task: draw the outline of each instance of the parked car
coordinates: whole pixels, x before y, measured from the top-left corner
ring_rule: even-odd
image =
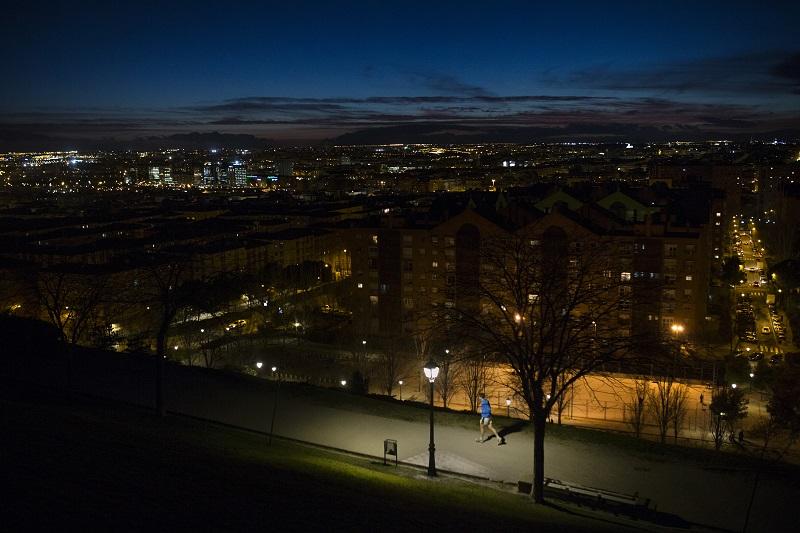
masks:
[[[750,361],[759,361],[763,359],[764,355],[762,352],[755,352],[750,355],[749,358]]]
[[[771,332],[769,326],[763,326],[761,332],[761,333],[765,335],[769,335]]]
[[[769,364],[774,365],[780,364],[783,360],[783,355],[779,354],[774,354],[776,355],[772,355],[769,361]]]
[[[228,331],[235,329],[244,327],[246,324],[246,320],[242,319],[239,319],[235,321],[230,323],[225,329]]]

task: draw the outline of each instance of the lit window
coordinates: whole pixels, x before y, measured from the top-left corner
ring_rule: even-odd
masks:
[[[438,268],[438,263],[437,261],[433,261],[432,264],[432,268]]]
[[[686,275],[685,280],[688,281],[692,281],[692,275]]]
[[[621,281],[630,281],[631,277],[631,273],[629,272],[621,272],[621,278],[620,276]]]
[[[359,282],[357,285],[358,288],[361,289],[363,288],[363,283]]]
[[[716,212],[716,217],[720,217],[721,215],[721,213],[720,212]]]
[[[378,235],[372,235],[372,242],[376,244],[378,243]]]

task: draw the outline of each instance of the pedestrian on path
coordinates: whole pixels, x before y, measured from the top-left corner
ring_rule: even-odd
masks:
[[[493,426],[492,419],[491,405],[486,397],[484,392],[480,392],[480,409],[481,413],[480,422],[480,437],[475,441],[481,443],[488,439],[484,439],[485,428],[489,428],[495,435],[498,441],[498,445],[501,445],[505,443],[504,438],[500,436]]]
[[[700,393],[700,398],[699,396],[700,404],[703,405],[704,403],[704,394],[702,393]]]

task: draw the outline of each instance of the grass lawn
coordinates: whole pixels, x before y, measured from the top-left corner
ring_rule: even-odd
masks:
[[[1,382],[0,390],[3,478],[7,495],[0,506],[0,522],[6,531],[67,531],[282,530],[401,531],[429,530],[493,531],[524,530],[547,531],[621,531],[630,523],[614,522],[607,515],[595,515],[569,507],[536,506],[526,497],[492,486],[443,477],[430,481],[420,470],[384,467],[369,460],[276,441],[268,447],[263,436],[174,417],[160,419],[141,409],[29,390],[14,382]]]

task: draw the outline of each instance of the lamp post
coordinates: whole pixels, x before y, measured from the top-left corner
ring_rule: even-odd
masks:
[[[430,384],[430,431],[429,454],[429,463],[427,473],[428,476],[436,476],[435,457],[434,430],[434,413],[433,409],[434,389],[434,383],[439,373],[439,368],[437,364],[431,360],[424,367],[424,373]]]
[[[299,327],[300,329],[301,324],[299,321],[295,321],[294,323],[295,331],[296,343],[298,344],[300,343],[300,339],[298,333]]]
[[[274,397],[272,414],[271,418],[269,435],[267,443],[271,445],[273,433],[278,401],[278,395],[280,382],[279,379],[275,385],[275,393]],[[271,368],[274,381],[275,379],[277,368],[278,367],[274,366]]]
[[[404,382],[403,380],[399,380],[398,382],[399,386],[399,398],[401,402],[402,400],[402,387]]]
[[[510,397],[508,398],[506,398],[507,413],[507,417],[511,418],[510,417],[510,408],[512,401]]]
[[[670,328],[676,340],[676,341],[673,370],[674,378],[677,373],[677,368],[680,351],[680,344],[681,336],[686,328],[681,324],[672,324]]]

